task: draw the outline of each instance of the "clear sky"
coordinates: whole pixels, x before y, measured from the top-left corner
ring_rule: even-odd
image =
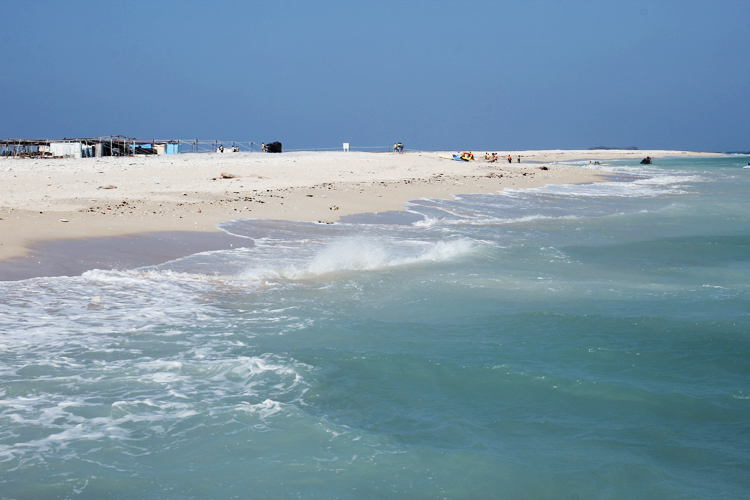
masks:
[[[207,1],[1,0],[0,5],[0,137],[68,137],[119,134],[137,138],[281,141],[286,149],[340,147],[344,141],[356,146],[388,146],[399,140],[409,149],[572,149],[605,146],[723,151],[750,150],[750,0],[518,1]]]

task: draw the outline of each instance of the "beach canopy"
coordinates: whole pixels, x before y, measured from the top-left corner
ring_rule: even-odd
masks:
[[[266,151],[269,153],[281,153],[282,151],[282,144],[279,142],[272,142],[274,143],[266,144]]]

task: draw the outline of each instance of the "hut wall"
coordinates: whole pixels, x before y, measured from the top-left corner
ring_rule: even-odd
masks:
[[[82,142],[50,142],[50,151],[54,157],[63,157],[82,158]]]

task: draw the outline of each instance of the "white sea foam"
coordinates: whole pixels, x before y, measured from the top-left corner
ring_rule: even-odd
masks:
[[[414,223],[415,226],[428,228],[440,225],[449,226],[492,226],[507,225],[517,223],[531,222],[541,220],[575,220],[582,217],[573,215],[559,216],[555,216],[539,214],[525,216],[512,218],[484,217],[478,217],[466,219],[439,219],[432,217]]]
[[[252,414],[257,414],[261,419],[265,419],[273,415],[282,411],[282,405],[277,401],[267,399],[262,402],[257,404],[242,403],[235,408],[238,410]]]
[[[201,297],[212,292],[212,287],[204,281],[164,275],[157,273],[148,276],[133,272],[93,270],[78,277],[37,278],[20,282],[8,282],[1,285],[4,300],[0,301],[0,321],[4,326],[3,345],[8,346],[29,344],[53,346],[82,341],[79,333],[86,332],[86,347],[95,349],[104,348],[102,344],[111,342],[105,335],[114,331],[144,332],[156,325],[179,325],[198,320],[210,306],[202,303]],[[19,307],[29,314],[18,315]]]
[[[42,430],[33,439],[25,439],[20,435],[9,443],[0,445],[0,463],[18,459],[22,464],[39,459],[39,453],[53,453],[84,441],[96,442],[95,447],[106,441],[134,442],[152,435],[162,435],[174,427],[178,421],[201,415],[205,417],[239,408],[262,420],[284,409],[277,401],[281,398],[288,402],[298,402],[308,386],[299,370],[310,370],[309,366],[274,355],[217,358],[214,351],[214,359],[187,359],[179,361],[146,358],[142,361],[116,361],[98,369],[107,380],[107,385],[122,385],[133,390],[121,394],[122,398],[107,405],[100,403],[112,397],[105,392],[100,394],[68,395],[39,391],[32,396],[0,396],[0,422],[3,426],[32,427]],[[226,398],[263,398],[263,404],[242,403],[238,406],[221,402]],[[75,385],[84,384],[97,384],[97,380],[79,380]],[[66,379],[58,377],[53,379],[64,388]],[[183,391],[165,390],[157,386],[175,387]],[[99,408],[96,416],[90,416],[88,409]]]
[[[538,194],[569,197],[574,198],[589,197],[594,198],[613,197],[636,198],[656,197],[673,194],[682,194],[686,192],[678,187],[689,181],[684,178],[675,178],[671,179],[643,179],[631,182],[612,182],[589,184],[567,185],[549,185],[537,188],[523,189],[506,189],[499,194],[511,197],[527,197],[534,194]]]
[[[322,247],[306,261],[298,262],[287,262],[280,265],[269,263],[259,266],[251,266],[238,275],[238,279],[255,280],[283,279],[290,280],[302,280],[332,273],[352,271],[370,271],[425,262],[440,262],[458,257],[469,252],[476,246],[476,242],[466,239],[430,243],[422,242],[395,242],[382,239],[362,237],[340,238]]]

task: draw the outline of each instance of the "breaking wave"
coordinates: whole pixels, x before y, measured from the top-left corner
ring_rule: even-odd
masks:
[[[477,245],[474,241],[467,239],[429,243],[421,242],[389,242],[383,239],[375,239],[364,237],[353,237],[334,240],[320,249],[306,261],[278,266],[269,265],[251,266],[238,274],[237,278],[247,280],[282,279],[296,280],[307,279],[332,273],[352,271],[370,271],[426,262],[439,262],[449,260],[469,253]]]

